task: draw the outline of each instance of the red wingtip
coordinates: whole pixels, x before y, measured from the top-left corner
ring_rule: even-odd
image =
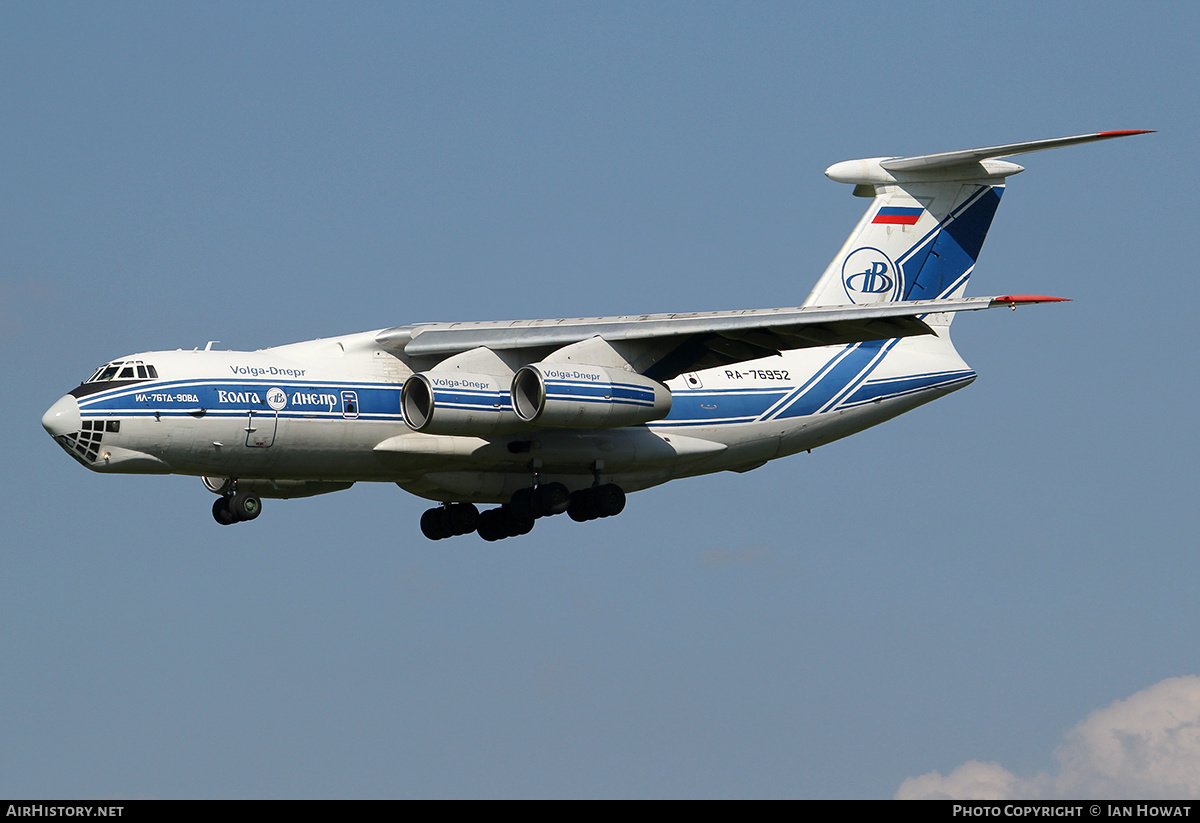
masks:
[[[1151,133],[1156,133],[1156,130],[1116,130],[1112,131],[1107,131],[1098,133],[1098,136],[1105,137],[1116,137],[1133,135]]]
[[[1071,298],[1064,298],[1041,295],[1007,295],[993,298],[992,305],[1010,305],[1031,304],[1051,302],[1069,302]]]

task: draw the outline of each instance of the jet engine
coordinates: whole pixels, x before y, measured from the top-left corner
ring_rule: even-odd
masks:
[[[642,424],[663,418],[671,411],[672,399],[669,389],[661,383],[633,372],[597,366],[543,362],[524,366],[518,370],[512,382],[511,399],[513,410],[520,420],[542,427],[553,428],[609,428]]]
[[[405,423],[415,431],[430,434],[483,436],[524,428],[524,424],[513,415],[506,378],[493,375],[434,370],[413,374],[407,379],[401,391],[401,409]]]

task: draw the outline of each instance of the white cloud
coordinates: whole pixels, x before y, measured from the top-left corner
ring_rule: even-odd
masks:
[[[903,781],[897,793],[896,799],[960,799],[999,800],[1023,796],[1022,780],[996,763],[986,763],[972,760],[958,767],[945,778],[937,771]]]
[[[1200,798],[1200,676],[1169,678],[1089,715],[1066,735],[1064,743],[1055,753],[1060,769],[1056,776],[1041,774],[1025,780],[996,763],[968,761],[945,776],[936,771],[903,781],[897,792],[896,799],[1021,799],[1110,798],[1115,799]]]

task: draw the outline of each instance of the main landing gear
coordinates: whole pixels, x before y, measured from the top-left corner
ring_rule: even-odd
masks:
[[[611,483],[571,492],[561,483],[555,482],[518,490],[508,503],[481,513],[471,503],[449,503],[425,511],[420,520],[422,533],[432,541],[477,531],[481,538],[489,542],[525,534],[532,530],[536,519],[566,512],[577,523],[618,514],[625,508],[626,494],[618,485]]]
[[[476,530],[480,515],[476,507],[469,503],[449,503],[437,508],[433,508],[424,512],[420,521],[421,532],[432,541],[470,533]]]
[[[212,511],[214,519],[221,525],[229,525],[234,523],[253,520],[261,513],[262,506],[260,498],[250,493],[235,493],[222,495],[213,504]]]

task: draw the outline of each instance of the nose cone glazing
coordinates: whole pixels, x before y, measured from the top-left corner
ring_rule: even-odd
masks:
[[[81,430],[81,416],[76,398],[70,395],[65,395],[52,405],[45,413],[42,418],[42,426],[51,436],[56,438],[67,435],[73,435]]]

